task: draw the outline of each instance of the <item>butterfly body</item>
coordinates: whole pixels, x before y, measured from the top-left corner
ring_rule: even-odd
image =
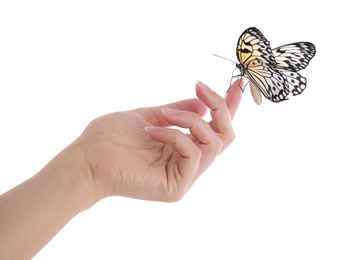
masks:
[[[251,27],[244,31],[239,38],[236,51],[239,62],[236,66],[239,70],[241,74],[249,79],[250,86],[253,98],[258,105],[262,102],[261,93],[268,99],[274,102],[279,102],[288,99],[289,92],[295,95],[302,93],[306,86],[306,79],[300,75],[297,71],[304,69],[315,54],[315,47],[312,43],[306,42],[300,42],[284,45],[271,50],[270,43],[257,28]]]

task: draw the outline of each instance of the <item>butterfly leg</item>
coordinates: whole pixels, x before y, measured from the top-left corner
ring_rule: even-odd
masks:
[[[228,93],[232,85],[233,79],[234,78],[240,78],[243,76],[241,75],[234,75],[236,76],[232,76],[231,79],[229,89],[228,87],[227,93]],[[247,84],[247,83],[243,86],[239,85],[241,86],[239,86],[242,92],[243,93]]]
[[[246,87],[249,82],[247,81],[243,87],[242,89],[240,85],[240,88],[243,93]]]

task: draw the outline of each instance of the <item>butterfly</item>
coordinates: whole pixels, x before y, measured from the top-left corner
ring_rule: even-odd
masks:
[[[271,49],[270,43],[257,28],[252,27],[245,30],[241,35],[238,40],[236,52],[239,62],[236,66],[241,72],[240,76],[244,76],[248,78],[251,91],[255,103],[261,104],[262,98],[261,94],[268,99],[274,102],[279,102],[288,99],[289,92],[293,95],[298,95],[302,93],[306,87],[306,78],[297,73],[306,67],[315,55],[316,51],[314,44],[307,42],[296,42]]]

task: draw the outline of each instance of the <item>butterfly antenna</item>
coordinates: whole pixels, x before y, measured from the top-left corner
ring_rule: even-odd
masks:
[[[227,58],[214,54],[211,54],[214,56],[227,60],[232,62],[236,64],[236,62]]]

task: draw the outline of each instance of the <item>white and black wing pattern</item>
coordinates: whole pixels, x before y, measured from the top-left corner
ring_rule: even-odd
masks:
[[[289,88],[285,78],[280,71],[276,70],[276,62],[269,42],[257,28],[252,27],[245,30],[241,35],[238,40],[236,52],[239,63],[237,67],[240,71],[242,75],[250,79],[250,86],[253,98],[257,104],[261,104],[262,98],[261,93],[267,98],[274,102],[278,102],[287,99],[286,97],[289,92]]]
[[[264,64],[268,66],[276,67],[276,62],[269,42],[256,27],[252,27],[247,29],[243,32],[239,38],[236,51],[237,57],[241,65],[245,67],[251,62],[255,60],[259,60]]]
[[[270,43],[256,27],[250,27],[242,33],[238,40],[236,52],[239,63],[235,66],[240,70],[242,76],[246,76],[249,80],[253,98],[258,105],[262,102],[261,93],[268,99],[274,102],[279,102],[287,99],[290,92],[294,95],[299,95],[306,87],[306,78],[301,76],[298,72],[306,67],[315,55],[316,51],[315,46],[309,42],[298,42],[284,45],[271,50]]]
[[[272,52],[275,58],[277,64],[277,68],[282,71],[287,78],[290,88],[292,95],[298,95],[302,93],[306,87],[306,78],[302,76],[297,72],[307,67],[311,59],[315,56],[316,50],[315,46],[309,42],[297,42],[278,47],[273,49]]]
[[[288,82],[285,75],[281,71],[276,68],[270,67],[258,61],[254,61],[252,64],[251,62],[245,72],[247,76],[250,81],[250,85],[252,93],[254,100],[257,104],[261,104],[261,97],[257,90],[258,90],[268,99],[274,102],[278,102],[283,101],[288,99],[287,97],[290,91]]]
[[[312,43],[308,42],[298,42],[294,43],[288,44],[272,49],[272,52],[276,61],[277,67],[279,69],[289,71],[298,71],[306,68],[310,61],[316,54],[316,48]]]
[[[294,96],[297,95],[301,94],[305,89],[306,87],[306,78],[300,75],[299,73],[290,71],[282,71],[282,73],[286,76],[288,84],[289,84],[290,91]]]

